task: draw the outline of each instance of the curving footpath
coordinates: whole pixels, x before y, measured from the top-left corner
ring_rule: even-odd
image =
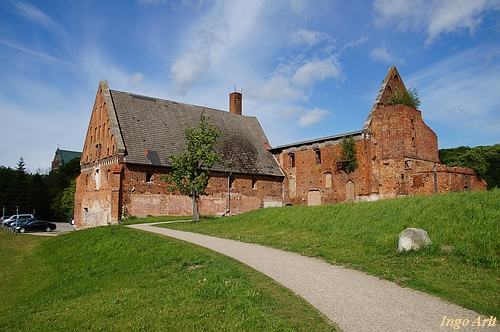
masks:
[[[240,261],[270,277],[306,300],[345,331],[455,331],[500,331],[499,324],[493,326],[488,317],[482,316],[475,312],[424,293],[407,288],[403,288],[394,283],[339,266],[331,265],[320,259],[305,257],[298,254],[279,250],[259,245],[152,226],[154,224],[136,224],[129,227],[178,239],[205,247]]]

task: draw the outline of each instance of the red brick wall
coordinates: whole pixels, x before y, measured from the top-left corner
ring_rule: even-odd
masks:
[[[411,156],[430,161],[439,162],[437,135],[423,122],[420,111],[407,106],[399,105],[393,106],[379,106],[372,114],[371,133],[378,146],[377,158],[388,159],[398,159],[404,156]]]
[[[423,122],[420,111],[403,105],[387,106],[382,105],[373,111],[371,125],[368,131],[355,135],[358,168],[351,173],[338,168],[336,163],[341,155],[341,138],[287,147],[275,154],[286,176],[283,186],[284,190],[284,203],[294,205],[310,205],[394,198],[400,196],[407,196],[431,194],[435,192],[434,175],[434,164],[437,164],[436,183],[439,192],[486,189],[486,183],[475,176],[473,171],[466,169],[456,170],[439,164],[437,135]],[[321,163],[317,163],[316,150],[321,153]],[[295,164],[292,168],[290,155],[292,155]]]
[[[108,116],[108,111],[105,99],[103,95],[103,89],[101,85],[98,91],[96,97],[90,121],[82,154],[81,161],[83,164],[87,164],[116,155],[117,144],[111,129],[110,120]]]
[[[264,176],[232,175],[232,186],[230,190],[232,200],[228,201],[228,175],[214,173],[211,178],[205,195],[200,196],[199,208],[201,215],[219,215],[227,213],[230,204],[230,214],[236,214],[263,207],[269,204],[281,203],[281,178]],[[159,177],[169,171],[164,168],[154,168],[146,166],[140,166],[128,165],[125,170],[122,185],[122,195],[123,207],[131,215],[139,216],[152,215],[192,215],[192,201],[190,197],[168,191],[166,182]],[[146,172],[151,173],[151,182],[146,182]],[[147,201],[155,201],[149,205]]]
[[[116,153],[117,147],[116,141],[112,132],[104,92],[105,88],[101,84],[97,92],[92,112],[80,162],[81,168],[81,173],[76,182],[74,213],[75,225],[80,228],[91,227],[101,225],[114,224],[118,222],[120,215],[119,211],[121,206],[120,199],[120,190],[121,168],[118,163],[121,157]]]
[[[281,151],[276,156],[286,176],[284,183],[284,196],[285,204],[298,205],[312,205],[318,192],[321,196],[321,204],[336,203],[355,199],[348,196],[347,189],[351,182],[354,186],[354,196],[369,194],[372,190],[372,182],[370,177],[371,161],[371,141],[357,134],[355,141],[357,155],[358,169],[353,172],[347,172],[337,167],[337,163],[341,157],[341,138],[313,144],[292,147]],[[317,163],[317,150],[321,156],[321,163]],[[290,154],[295,161],[295,167],[291,166]]]

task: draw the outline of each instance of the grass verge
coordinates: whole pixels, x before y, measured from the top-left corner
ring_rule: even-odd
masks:
[[[227,218],[208,219],[197,223],[169,224],[164,227],[196,232],[248,242],[257,243],[314,257],[320,257],[333,264],[339,264],[396,282],[402,286],[417,289],[440,297],[486,315],[499,316],[499,261],[500,190],[493,191],[456,193],[386,200],[374,202],[310,207],[303,206],[262,209]],[[397,253],[398,234],[407,227],[421,228],[427,231],[434,244],[417,252]]]
[[[13,236],[0,232],[0,249],[3,255],[0,265],[0,331],[87,331],[131,330],[172,331],[336,331],[335,326],[307,303],[270,279],[240,263],[206,249],[172,239],[119,226],[107,226],[51,237],[24,235]]]

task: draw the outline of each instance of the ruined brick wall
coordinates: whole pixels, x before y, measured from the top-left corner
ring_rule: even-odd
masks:
[[[81,172],[76,181],[76,186],[74,212],[75,225],[78,229],[113,224],[117,224],[119,220],[120,192],[119,187],[121,175],[120,171],[117,172],[115,168],[118,158],[111,158],[106,161],[102,161],[93,165],[89,165],[82,167]]]
[[[370,128],[370,133],[373,138],[373,164],[372,168],[374,176],[380,181],[378,198],[394,198],[400,196],[427,195],[437,192],[444,192],[470,190],[485,190],[484,181],[477,178],[471,169],[453,169],[439,164],[437,135],[423,122],[420,111],[403,105],[395,105],[393,106],[380,106],[372,114],[372,122]],[[433,170],[436,164],[436,171]]]
[[[229,174],[213,173],[205,194],[200,197],[199,206],[200,214],[209,215],[236,214],[263,207],[281,205],[282,200],[281,185],[282,181],[281,177],[263,176],[254,176],[239,174],[232,174],[229,180]],[[122,184],[122,195],[123,209],[126,213],[136,216],[159,215],[192,215],[192,202],[191,198],[175,192],[168,191],[166,182],[160,177],[169,171],[165,168],[158,168],[147,166],[128,165],[125,169]],[[231,198],[227,199],[230,193]]]
[[[393,106],[379,106],[372,114],[372,122],[370,128],[371,134],[377,144],[376,156],[382,160],[395,159],[399,159],[405,156],[410,156],[439,163],[437,136],[423,121],[420,111],[410,107],[401,105],[395,105]]]
[[[370,176],[371,160],[371,142],[360,134],[354,136],[359,168],[352,172],[345,171],[336,163],[341,160],[341,137],[320,142],[294,146],[279,151],[275,155],[285,174],[284,189],[284,203],[291,205],[317,205],[350,201],[355,201],[359,195],[369,195],[372,191],[372,180]]]
[[[311,205],[396,198],[400,196],[427,195],[436,191],[441,192],[468,190],[486,190],[486,184],[474,175],[474,171],[467,169],[453,169],[439,164],[437,135],[423,122],[420,111],[403,105],[388,106],[380,105],[371,114],[371,120],[368,130],[355,134],[358,167],[355,171],[347,172],[337,164],[341,157],[341,137],[294,145],[275,151],[275,155],[286,176],[283,185],[285,204],[296,205]]]

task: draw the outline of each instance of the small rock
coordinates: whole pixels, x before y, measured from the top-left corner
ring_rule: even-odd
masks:
[[[432,242],[429,237],[427,232],[425,230],[416,228],[407,228],[399,234],[398,248],[398,252],[406,251],[411,250],[417,250],[424,246],[432,244]]]
[[[442,251],[445,252],[452,252],[454,250],[453,246],[443,245],[441,248]]]

